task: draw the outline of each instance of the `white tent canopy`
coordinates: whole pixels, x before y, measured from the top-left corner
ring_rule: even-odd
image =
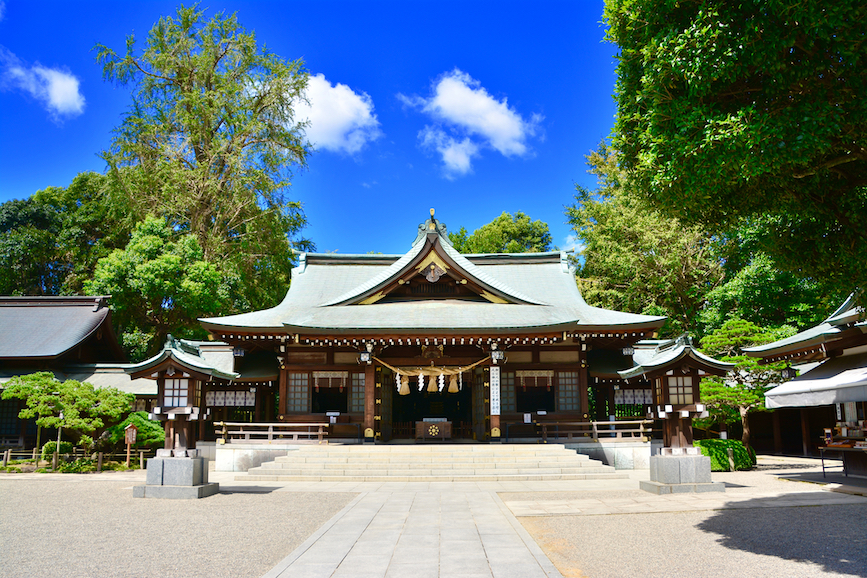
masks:
[[[867,401],[867,353],[858,354],[828,359],[813,369],[792,380],[770,390],[766,394],[766,408],[817,406],[851,402]]]

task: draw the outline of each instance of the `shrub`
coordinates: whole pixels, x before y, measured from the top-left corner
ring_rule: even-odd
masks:
[[[41,459],[46,461],[51,460],[55,451],[57,444],[55,441],[49,441],[43,446]],[[61,441],[60,446],[60,454],[68,454],[73,452],[73,445],[71,442]]]
[[[708,439],[706,440],[696,440],[693,442],[695,446],[700,448],[703,455],[711,458],[711,471],[729,471],[728,450],[730,447],[733,451],[733,456],[736,470],[750,470],[756,462],[754,453],[751,449],[748,451],[740,440],[722,439]]]
[[[151,421],[148,417],[148,413],[141,411],[131,413],[124,421],[107,429],[105,435],[111,447],[117,448],[124,447],[124,438],[125,434],[124,429],[127,425],[132,424],[136,426],[138,430],[136,439],[135,448],[160,448],[164,446],[165,440],[165,434],[163,426],[159,422]]]

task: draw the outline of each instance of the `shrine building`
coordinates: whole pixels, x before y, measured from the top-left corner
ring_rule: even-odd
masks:
[[[432,212],[420,227],[410,249],[405,255],[302,254],[284,301],[274,308],[224,317],[201,319],[203,326],[234,356],[234,366],[218,367],[207,352],[220,346],[186,341],[133,368],[133,376],[157,379],[160,391],[154,415],[180,422],[171,427],[182,434],[178,440],[213,439],[205,420],[293,423],[333,421],[378,442],[415,437],[418,423],[438,423],[448,429],[448,438],[484,441],[504,436],[504,425],[544,416],[549,420],[580,421],[609,418],[618,402],[628,404],[634,416],[647,416],[653,401],[649,381],[622,378],[616,371],[632,367],[632,345],[655,334],[666,318],[620,312],[589,306],[581,296],[565,252],[460,255],[452,246],[445,227]]]

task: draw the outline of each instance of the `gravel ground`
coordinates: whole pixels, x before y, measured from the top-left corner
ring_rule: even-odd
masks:
[[[355,497],[352,493],[302,493],[249,488],[243,492],[223,493],[200,500],[169,500],[133,499],[130,481],[86,481],[84,477],[75,476],[75,480],[37,479],[0,480],[0,576],[9,577],[175,577],[259,577],[284,558]]]
[[[577,516],[527,517],[518,518],[565,577],[607,578],[623,576],[729,578],[765,576],[792,576],[803,577],[854,576],[867,577],[867,540],[863,525],[867,517],[867,505],[836,505],[808,507],[752,508],[748,501],[742,509],[690,512]],[[760,458],[758,467],[750,471],[713,474],[713,480],[727,482],[726,494],[769,491],[782,493],[817,492],[819,485],[786,480],[779,477],[816,471],[817,460],[787,460],[783,458]],[[551,500],[631,498],[650,495],[638,490],[615,491],[500,493],[502,500]]]
[[[867,506],[826,506],[816,507],[760,508],[744,510],[592,516],[518,518],[566,578],[583,577],[599,578],[633,576],[669,578],[682,577],[715,578],[791,577],[867,576],[867,545],[863,525],[867,515]]]

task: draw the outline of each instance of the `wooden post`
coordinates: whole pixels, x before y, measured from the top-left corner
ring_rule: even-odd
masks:
[[[579,401],[580,411],[584,419],[594,419],[589,414],[589,398],[588,389],[589,385],[588,378],[588,371],[586,359],[587,353],[579,350],[580,368],[578,372]]]
[[[140,451],[139,454],[140,469],[144,469],[144,451]]]
[[[773,410],[772,415],[773,432],[774,442],[774,451],[776,455],[782,454],[782,445],[781,428],[779,416],[779,412]]]
[[[102,471],[103,459],[103,452],[99,452],[98,455],[97,472],[101,472]]]
[[[370,364],[365,367],[364,414],[363,429],[375,429],[374,418],[376,410],[375,403],[375,386],[376,378],[374,365]]]
[[[809,419],[807,413],[807,408],[801,408],[800,411],[801,423],[803,456],[810,456],[810,436]]]
[[[8,449],[4,451],[3,456],[3,467],[6,468],[8,464],[9,460],[9,455],[11,450]]]
[[[282,368],[279,374],[279,397],[276,411],[278,416],[282,416],[286,412],[287,404],[288,382],[288,369]]]

